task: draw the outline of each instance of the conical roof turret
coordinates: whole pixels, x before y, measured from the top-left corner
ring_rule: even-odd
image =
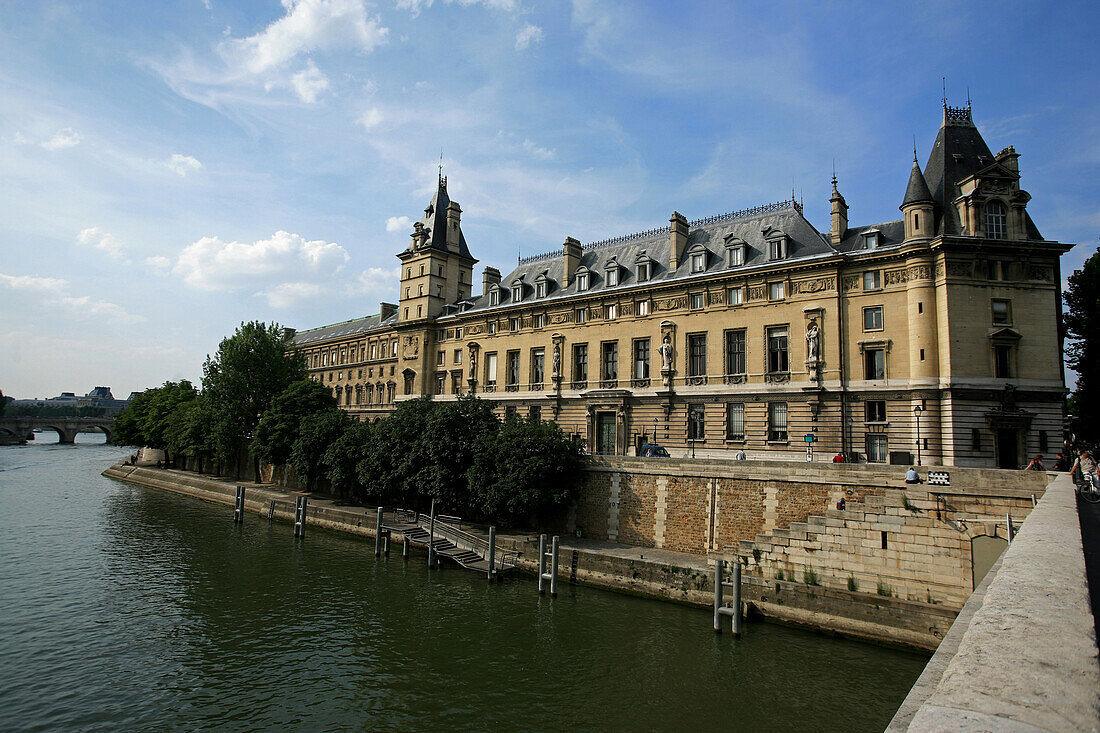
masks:
[[[902,203],[899,208],[903,209],[909,205],[921,203],[934,203],[933,197],[918,163],[915,155],[914,157],[913,166],[904,198]]]

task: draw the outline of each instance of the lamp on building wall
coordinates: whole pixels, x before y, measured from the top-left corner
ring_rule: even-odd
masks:
[[[914,405],[913,412],[915,417],[916,425],[917,457],[917,465],[921,465],[921,448],[920,425],[920,416],[923,411],[923,409],[920,404]]]

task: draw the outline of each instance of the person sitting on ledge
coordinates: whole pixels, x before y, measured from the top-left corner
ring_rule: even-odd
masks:
[[[1042,456],[1037,454],[1030,462],[1024,470],[1046,471],[1047,470],[1042,462]]]
[[[747,459],[746,451],[742,448],[737,452],[735,456],[735,460],[743,461]]]
[[[846,461],[845,457],[842,453],[838,452],[831,461],[834,463],[845,463]]]
[[[907,470],[905,478],[905,484],[918,484],[923,483],[914,465]]]

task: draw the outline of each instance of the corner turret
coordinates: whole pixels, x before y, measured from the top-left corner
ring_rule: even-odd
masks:
[[[913,165],[904,198],[900,208],[904,216],[905,240],[932,237],[934,220],[933,221],[934,200],[920,167],[914,150]]]

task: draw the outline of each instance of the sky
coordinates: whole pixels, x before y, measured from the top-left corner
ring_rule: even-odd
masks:
[[[694,219],[797,196],[810,222],[827,231],[833,168],[854,226],[898,219],[915,143],[923,166],[942,119],[943,76],[952,107],[972,99],[974,119],[992,151],[1015,145],[1031,214],[1045,238],[1077,245],[1063,258],[1063,278],[1096,251],[1100,229],[1100,74],[1100,4],[1093,2],[649,2],[585,0],[159,0],[155,2],[0,2],[0,391],[24,399],[109,385],[118,397],[170,380],[200,380],[203,359],[244,320],[275,322],[301,330],[373,313],[398,297],[397,258],[434,189],[441,157],[451,196],[463,207],[463,231],[478,264],[509,271],[519,256],[556,250],[568,235],[586,242],[664,225],[675,209]]]

